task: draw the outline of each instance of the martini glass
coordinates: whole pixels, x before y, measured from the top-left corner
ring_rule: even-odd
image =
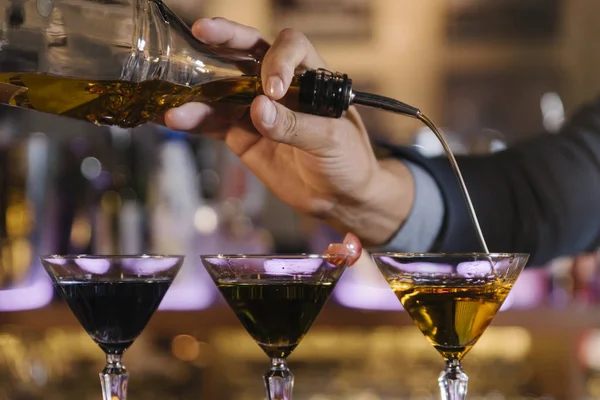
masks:
[[[49,255],[41,258],[44,267],[50,276],[54,285],[88,334],[105,353],[107,362],[100,376],[103,396],[103,400],[125,400],[127,396],[128,373],[121,360],[123,354],[141,333],[159,305],[183,263],[184,257],[180,256],[137,255],[129,256],[96,256],[80,255],[71,256]]]
[[[480,253],[450,254],[381,253],[372,255],[372,257],[395,294],[416,325],[445,360],[447,366],[438,379],[442,400],[457,400],[466,398],[468,379],[462,368],[461,361],[481,336],[500,308],[526,264],[529,256],[525,254],[488,254]]]
[[[291,400],[294,378],[286,363],[286,359],[298,345],[313,323],[326,303],[343,272],[350,262],[350,256],[341,254],[311,255],[209,255],[201,256],[202,262],[221,293],[248,332],[270,359],[271,365],[264,375],[264,381],[268,400]]]

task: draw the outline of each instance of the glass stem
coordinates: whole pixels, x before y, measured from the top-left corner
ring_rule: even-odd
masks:
[[[454,359],[452,360],[447,360],[445,370],[440,375],[438,380],[441,392],[441,396],[442,400],[462,400],[466,399],[468,384],[468,376],[463,372],[460,360]]]
[[[121,362],[122,354],[107,354],[106,357],[107,362],[104,370],[100,373],[100,377],[103,395],[103,400],[126,400],[127,396],[127,388],[129,375],[125,367]]]
[[[271,361],[271,368],[265,373],[264,378],[265,385],[267,396],[267,400],[292,400],[292,394],[294,381],[294,377],[288,367],[285,358],[273,358]]]

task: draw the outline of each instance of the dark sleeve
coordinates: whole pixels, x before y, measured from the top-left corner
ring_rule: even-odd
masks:
[[[575,254],[595,249],[600,243],[600,100],[585,106],[565,125],[558,135],[545,134],[495,154],[475,157],[457,157],[481,225],[490,252],[526,252],[531,254],[530,264],[540,265],[556,257]],[[420,164],[430,172],[440,187],[446,208],[443,226],[433,251],[464,252],[481,251],[465,202],[447,158],[426,159],[408,149],[396,149],[395,154]]]

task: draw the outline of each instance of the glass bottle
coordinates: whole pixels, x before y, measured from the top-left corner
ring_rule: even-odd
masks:
[[[190,101],[223,102],[246,105],[261,92],[260,61],[250,54],[203,44],[193,36],[188,26],[160,0],[0,0],[4,18],[0,22],[0,103],[66,116],[99,124],[132,127],[157,119],[168,109]],[[301,110],[309,113],[339,117],[350,104],[352,98],[351,81],[346,75],[320,70],[307,72],[294,79],[290,95],[297,97]]]

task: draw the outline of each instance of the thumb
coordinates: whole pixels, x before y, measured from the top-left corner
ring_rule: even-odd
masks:
[[[333,124],[336,120],[328,118],[311,115],[292,111],[281,104],[268,98],[267,96],[261,95],[256,98],[253,102],[250,109],[250,115],[254,126],[263,136],[276,142],[287,144],[306,151],[315,151],[321,149],[328,149],[335,145],[333,138],[336,133]]]

